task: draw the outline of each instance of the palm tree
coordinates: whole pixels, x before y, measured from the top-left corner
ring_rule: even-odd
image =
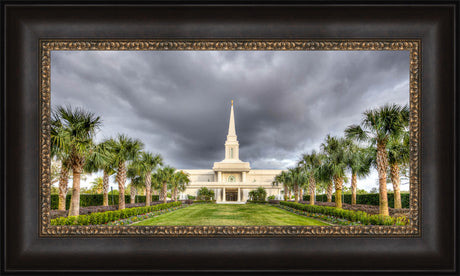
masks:
[[[287,180],[288,174],[286,171],[282,171],[280,174],[276,175],[274,180],[272,184],[277,186],[278,184],[282,183],[283,185],[284,197],[284,201],[287,201],[288,199],[288,185]]]
[[[160,195],[160,200],[163,200],[164,203],[167,203],[167,184],[171,184],[175,170],[174,168],[167,166],[157,170],[156,174],[157,174],[158,181],[162,183],[162,187]]]
[[[128,185],[130,189],[130,204],[134,204],[135,203],[135,199],[137,188],[138,188],[143,185],[144,185],[145,181],[143,177],[137,164],[138,160],[133,160],[128,166],[126,175],[130,180],[130,184]]]
[[[356,204],[357,181],[358,177],[362,178],[370,174],[370,170],[373,159],[368,150],[361,148],[352,141],[348,141],[347,146],[347,158],[346,163],[351,172],[351,185],[352,195],[351,204],[354,205]]]
[[[103,178],[101,177],[97,177],[90,183],[92,184],[89,190],[93,194],[98,194],[102,193],[103,185]]]
[[[87,162],[85,165],[85,171],[91,173],[101,170],[103,171],[102,184],[103,202],[103,206],[108,206],[109,177],[115,173],[114,166],[113,154],[110,147],[110,139],[98,144],[88,158]]]
[[[118,183],[119,197],[119,202],[118,209],[120,210],[125,209],[125,200],[124,191],[126,179],[126,162],[130,161],[135,159],[140,152],[143,147],[143,143],[139,140],[130,138],[124,135],[118,135],[117,140],[109,139],[109,145],[113,154],[113,162],[116,167],[116,182]]]
[[[392,105],[388,105],[372,110],[365,111],[360,125],[350,125],[345,131],[347,137],[359,141],[369,142],[376,147],[377,151],[376,162],[379,179],[379,214],[389,216],[387,189],[386,185],[388,162],[388,154],[386,150],[388,142],[391,138],[400,136],[408,125],[409,117],[409,109],[407,105],[401,106],[394,104]]]
[[[173,176],[172,187],[173,187],[172,198],[175,201],[177,201],[178,192],[180,191],[184,191],[186,188],[186,184],[187,186],[190,182],[190,179],[188,174],[181,170],[182,171],[175,172]]]
[[[133,178],[131,178],[130,189],[130,204],[134,204],[138,189],[139,189],[145,186],[145,179],[141,176],[136,176]],[[129,169],[128,172],[129,174]]]
[[[299,189],[308,182],[308,178],[307,176],[300,167],[297,167],[293,168],[288,168],[288,178],[287,176],[288,183],[290,183],[293,188],[294,192],[294,196],[295,202],[299,202]]]
[[[308,176],[308,182],[310,198],[310,205],[314,205],[315,200],[316,180],[319,179],[319,169],[322,163],[322,159],[324,158],[322,155],[318,154],[314,151],[313,150],[311,154],[304,154],[299,164],[303,169]]]
[[[345,179],[346,159],[346,152],[345,148],[346,144],[346,139],[334,137],[327,135],[325,142],[321,144],[321,148],[326,154],[326,159],[327,167],[326,171],[330,172],[332,175],[336,193],[335,196],[335,204],[336,208],[342,208],[342,193],[343,183]]]
[[[69,106],[65,107],[59,106],[53,113],[53,122],[59,121],[58,126],[55,130],[55,132],[51,137],[52,143],[68,156],[68,166],[72,169],[73,177],[72,194],[69,212],[69,216],[75,216],[79,215],[80,193],[80,178],[82,173],[88,156],[92,151],[94,147],[93,140],[95,133],[101,124],[100,118],[92,113],[80,108],[73,109]]]
[[[65,135],[64,127],[57,113],[53,113],[51,121],[51,157],[58,160],[60,164],[59,181],[58,188],[59,186],[59,197],[58,210],[66,210],[66,197],[68,190],[68,181],[71,168],[70,165],[68,153],[66,152],[64,147],[60,147],[59,143],[60,139],[59,135]]]
[[[140,171],[143,175],[143,178],[145,181],[146,206],[150,206],[152,197],[151,194],[151,187],[152,173],[159,165],[163,165],[163,161],[161,156],[157,154],[158,155],[153,155],[152,153],[146,152],[142,152],[139,161],[139,165]]]
[[[156,172],[151,175],[151,186],[153,190],[153,194],[155,195],[159,195],[159,192],[162,188],[162,184],[161,180],[158,175],[157,172]]]
[[[398,139],[398,137],[394,137],[389,141],[388,148],[388,157],[390,168],[390,177],[393,184],[394,196],[394,209],[402,209],[400,187],[400,165],[404,165],[409,163],[410,155],[410,151],[409,144],[410,140],[408,130],[403,135],[402,139]]]

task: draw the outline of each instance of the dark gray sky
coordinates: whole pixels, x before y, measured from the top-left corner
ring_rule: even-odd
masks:
[[[409,53],[405,51],[53,51],[51,57],[51,106],[70,104],[83,107],[102,117],[103,125],[97,136],[97,141],[123,133],[143,141],[147,150],[162,155],[166,163],[180,169],[211,169],[213,162],[224,159],[224,143],[226,138],[230,108],[230,100],[234,99],[236,129],[240,146],[240,159],[250,162],[253,169],[284,169],[295,164],[301,154],[318,148],[327,134],[341,135],[348,125],[359,122],[364,111],[388,103],[409,104]],[[376,180],[368,180],[373,186]]]

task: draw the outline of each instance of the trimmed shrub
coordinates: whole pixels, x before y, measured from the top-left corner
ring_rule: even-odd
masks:
[[[268,201],[260,200],[247,200],[247,204],[248,203],[252,204],[250,203],[257,204],[255,203],[259,204],[263,204],[268,203]]]
[[[292,202],[281,201],[280,205],[286,206],[298,210],[305,211],[311,213],[318,213],[348,220],[354,222],[359,222],[364,225],[405,225],[409,224],[409,220],[405,217],[395,218],[388,216],[374,215],[370,215],[364,212],[360,211],[355,211],[340,209],[334,207],[303,204]]]
[[[99,206],[103,205],[103,194],[80,194],[80,207]],[[56,194],[51,194],[51,209],[53,210],[58,209],[59,196]],[[109,192],[108,201],[109,205],[118,205],[118,194],[113,196],[113,202],[112,200],[112,196]],[[135,199],[135,203],[145,203],[147,197],[139,195]],[[70,206],[71,195],[66,195],[66,210],[68,210]],[[159,195],[152,195],[152,201],[159,201]],[[125,195],[125,203],[130,203],[130,195]]]
[[[180,206],[182,203],[179,201],[169,203],[161,204],[145,207],[141,207],[129,208],[121,210],[115,211],[110,211],[98,213],[92,213],[88,215],[72,216],[66,218],[62,217],[57,218],[51,220],[51,225],[98,225],[103,224],[120,219],[126,218],[143,214],[175,207]]]
[[[356,203],[359,204],[373,205],[378,206],[379,204],[379,193],[373,194],[357,194],[356,199]],[[409,208],[410,197],[410,193],[401,193],[401,198],[402,208]],[[388,202],[390,208],[394,208],[394,193],[388,193]],[[343,203],[351,204],[351,194],[343,194]],[[320,195],[316,195],[316,201],[325,202],[327,201],[327,196],[324,194]],[[310,195],[304,195],[303,198],[304,201],[310,201]],[[335,193],[332,196],[332,202],[335,202]]]
[[[248,195],[250,199],[250,200],[255,201],[265,201],[266,199],[267,193],[264,187],[259,187],[255,190],[250,191]]]
[[[203,187],[199,189],[197,193],[197,197],[196,199],[200,201],[209,201],[215,198],[215,195],[213,190],[209,190],[208,188],[204,187]]]

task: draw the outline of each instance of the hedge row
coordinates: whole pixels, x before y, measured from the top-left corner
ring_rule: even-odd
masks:
[[[216,203],[216,201],[214,200],[194,200],[192,201],[195,205],[195,203]]]
[[[80,207],[99,206],[103,205],[103,194],[80,194]],[[53,210],[58,209],[59,197],[57,194],[51,194],[51,209]],[[119,197],[117,193],[113,195],[113,202],[112,200],[112,196],[109,192],[108,201],[108,205],[118,205],[118,201]],[[135,198],[135,203],[145,203],[146,199],[146,196],[137,195]],[[70,208],[71,195],[66,195],[66,211]],[[159,201],[159,196],[157,195],[152,195],[152,201]],[[130,195],[125,195],[125,203],[130,203]]]
[[[375,205],[378,206],[379,204],[379,194],[377,193],[375,194],[357,194],[356,199],[356,203],[359,204]],[[401,200],[402,208],[409,208],[410,197],[409,193],[401,193]],[[388,193],[388,197],[389,207],[394,208],[394,193]],[[351,194],[343,194],[343,203],[351,204]],[[324,194],[321,195],[316,195],[316,201],[326,202],[328,197]],[[303,198],[304,201],[310,201],[310,195],[304,195]],[[332,202],[335,202],[335,196],[333,193],[332,198]]]
[[[303,204],[292,202],[281,201],[279,205],[287,206],[295,209],[312,213],[318,213],[336,217],[348,220],[354,222],[358,222],[364,225],[405,225],[409,224],[409,220],[405,217],[399,217],[395,218],[388,216],[374,215],[370,215],[364,212],[360,211],[355,211],[340,209],[334,207]]]
[[[61,217],[51,220],[51,225],[98,225],[103,224],[120,219],[124,219],[133,216],[135,216],[165,209],[178,206],[182,204],[179,200],[178,202],[174,202],[155,205],[151,206],[130,208],[114,211],[110,211],[97,213],[93,213],[86,215],[73,216],[65,217]]]
[[[262,200],[247,200],[247,203],[261,204],[265,204],[269,202],[268,201]]]

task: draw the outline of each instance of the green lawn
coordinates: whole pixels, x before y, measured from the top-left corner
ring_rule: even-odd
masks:
[[[198,204],[165,214],[133,224],[131,225],[139,226],[162,225],[167,225],[171,226],[178,225],[269,225],[273,226],[298,225],[328,225],[328,224],[317,220],[297,215],[289,212],[269,205],[249,204],[240,205],[224,204]]]

